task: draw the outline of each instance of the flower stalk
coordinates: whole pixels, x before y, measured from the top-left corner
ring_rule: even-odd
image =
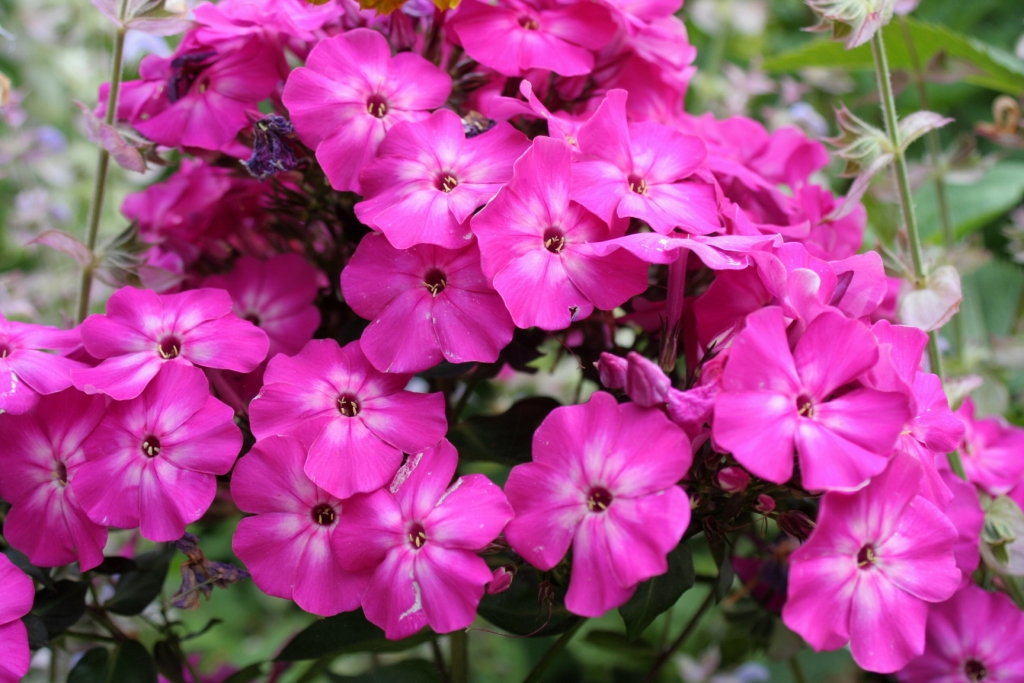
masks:
[[[901,215],[909,237],[914,270],[915,286],[923,286],[926,280],[919,229],[914,208],[905,153],[901,144],[897,113],[886,51],[881,31],[877,31],[871,40],[872,50],[884,117],[886,131],[894,151],[894,163],[900,200]],[[928,352],[931,370],[943,380],[942,358],[938,345],[937,331],[929,331]],[[954,451],[947,454],[951,469],[962,479],[967,478],[958,452]]]
[[[100,222],[104,203],[110,158],[110,152],[101,144],[98,148],[97,163],[89,209],[86,236],[86,245],[90,254],[94,254],[98,236]],[[124,46],[126,31],[125,22],[128,0],[121,0],[119,7],[119,21],[114,40],[112,66],[106,112],[104,122],[109,126],[115,122],[119,93],[123,71]],[[76,320],[80,324],[88,314],[95,263],[95,256],[93,261],[84,267],[80,285]]]
[[[585,618],[580,618],[576,623],[560,636],[558,640],[553,644],[524,680],[523,683],[536,683],[541,680],[544,673],[557,656],[563,651],[568,643],[588,620]]]

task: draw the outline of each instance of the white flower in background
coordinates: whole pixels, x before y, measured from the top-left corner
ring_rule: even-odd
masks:
[[[675,662],[680,676],[685,683],[755,683],[770,681],[770,674],[768,670],[763,664],[752,662],[745,663],[731,672],[718,672],[721,661],[721,656],[717,647],[710,647],[700,655],[699,659],[695,659],[685,654],[680,654],[675,657]]]
[[[768,16],[768,4],[763,0],[696,0],[686,4],[687,13],[695,25],[708,35],[718,35],[727,30],[745,36],[757,36],[762,34],[766,28]]]

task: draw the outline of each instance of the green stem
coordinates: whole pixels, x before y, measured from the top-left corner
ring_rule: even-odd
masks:
[[[795,683],[807,683],[807,679],[802,669],[802,667],[796,654],[792,655],[788,661],[791,672],[794,679]]]
[[[660,670],[678,648],[682,646],[696,628],[701,618],[714,601],[716,591],[712,587],[704,601],[676,639],[670,645],[667,649],[662,652],[654,663],[644,679],[644,683],[652,683],[656,678]]]
[[[86,245],[91,255],[95,250],[103,207],[109,166],[110,156],[106,148],[99,145],[93,189],[90,202],[86,235]],[[106,125],[113,125],[116,115],[119,93],[123,72],[123,59],[126,30],[122,25],[118,27],[114,41],[113,60],[106,112],[104,121]],[[88,314],[95,263],[90,263],[83,268],[77,308],[77,320],[80,324]],[[127,0],[120,0],[119,17],[123,25],[127,8]]]
[[[438,677],[441,683],[450,683],[448,674],[444,659],[444,657],[437,638],[434,638],[430,640],[433,655],[435,660],[435,665],[438,673]]]
[[[468,634],[466,630],[458,630],[450,634],[450,656],[451,662],[450,666],[451,672],[450,676],[452,683],[467,683],[469,672],[468,641]]]
[[[1002,577],[1002,582],[1011,597],[1020,609],[1024,610],[1024,588],[1020,585],[1021,577],[1011,576]]]
[[[524,680],[523,683],[536,683],[541,680],[542,675],[554,660],[565,648],[568,643],[588,620],[584,618],[580,618],[571,628],[561,635],[561,637],[553,644]]]
[[[901,213],[909,238],[914,268],[915,286],[920,287],[924,285],[926,280],[919,230],[914,209],[905,155],[901,148],[901,144],[895,98],[891,84],[890,73],[882,32],[877,31],[871,42],[885,125],[895,157],[895,168],[899,192]],[[931,370],[943,380],[942,360],[938,345],[936,332],[929,332],[928,350]],[[965,479],[963,466],[958,452],[954,452],[946,454],[952,470]]]

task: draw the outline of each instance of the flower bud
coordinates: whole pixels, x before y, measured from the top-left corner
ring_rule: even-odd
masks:
[[[486,591],[488,595],[495,595],[503,592],[509,589],[515,574],[515,567],[511,565],[500,567],[494,570],[491,581],[487,585]]]
[[[717,475],[717,482],[720,488],[729,493],[737,493],[746,489],[750,481],[750,475],[740,467],[731,466],[722,469]]]
[[[808,5],[820,18],[820,23],[808,30],[817,31],[831,30],[834,39],[843,41],[847,50],[852,49],[871,40],[875,33],[892,19],[896,0],[808,0]]]
[[[813,531],[816,525],[806,514],[797,510],[793,510],[780,513],[775,519],[780,529],[788,535],[801,541],[806,540]]]
[[[981,554],[986,564],[996,573],[1020,576],[1024,574],[1024,513],[1015,501],[1005,496],[1000,496],[991,502],[986,511],[981,534]]]
[[[776,504],[774,499],[769,496],[761,493],[757,498],[757,503],[755,506],[755,510],[764,514],[769,514],[775,510]]]

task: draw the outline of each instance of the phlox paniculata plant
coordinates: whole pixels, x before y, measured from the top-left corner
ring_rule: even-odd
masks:
[[[866,211],[823,185],[827,148],[792,126],[770,131],[752,119],[692,115],[683,106],[695,54],[673,2],[467,0],[448,10],[415,1],[382,16],[346,0],[227,0],[197,5],[173,55],[143,57],[137,79],[101,88],[97,116],[144,139],[148,163],[180,162],[161,180],[127,198],[120,210],[137,233],[134,278],[107,299],[70,330],[0,318],[0,497],[6,502],[2,536],[19,565],[0,557],[0,681],[17,681],[28,670],[33,583],[38,607],[55,589],[51,567],[77,586],[89,632],[123,644],[136,634],[108,617],[142,612],[117,602],[118,591],[178,549],[187,554],[177,608],[199,607],[198,595],[244,580],[321,618],[345,613],[382,638],[418,642],[488,622],[518,636],[570,634],[586,619],[619,609],[629,631],[643,631],[689,587],[668,582],[702,542],[718,566],[723,610],[742,598],[820,651],[848,646],[858,666],[908,681],[1023,680],[1024,617],[1012,600],[1012,571],[979,571],[981,548],[1014,567],[1013,521],[991,528],[982,511],[995,497],[1024,503],[1024,431],[995,418],[976,418],[970,398],[951,409],[924,330],[898,324],[899,281],[863,243]],[[527,397],[494,415],[494,399],[531,377],[544,353],[572,358],[581,388],[561,400]],[[233,524],[232,564],[208,561],[187,529],[196,524]],[[171,680],[184,680],[181,644],[168,620],[158,663]],[[892,12],[885,7],[825,19],[853,22],[858,43]],[[160,544],[155,556],[135,551],[142,540]]]

